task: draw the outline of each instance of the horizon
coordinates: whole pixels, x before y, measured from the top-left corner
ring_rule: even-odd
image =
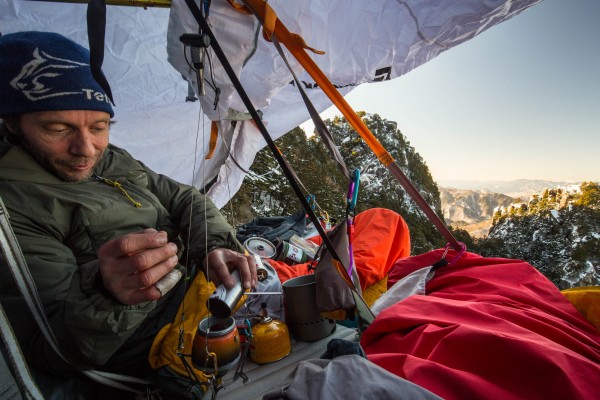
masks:
[[[439,189],[445,189],[465,191],[486,192],[508,195],[510,196],[539,193],[545,189],[551,189],[564,188],[573,185],[581,185],[584,181],[554,181],[530,179],[500,180],[466,180],[462,179],[448,180],[437,180],[433,179]],[[600,182],[596,181],[591,181],[598,185]]]
[[[568,180],[556,180],[536,179],[520,178],[504,180],[502,179],[462,179],[440,179],[439,182],[487,182],[508,183],[520,181],[535,182],[544,182],[562,184],[562,183],[575,184],[579,184],[585,182],[591,182],[600,183],[600,182],[593,180],[574,180],[576,181]]]
[[[484,195],[502,195],[512,197],[518,203],[527,202],[532,199],[535,194],[542,195],[545,190],[561,190],[572,191],[574,186],[579,191],[583,182],[566,182],[562,181],[558,182],[541,180],[518,179],[511,181],[470,181],[466,180],[440,181],[435,182],[440,192],[440,201],[445,197],[441,194],[446,191],[462,193],[467,192],[469,197],[474,193]],[[594,182],[596,185],[600,182]]]
[[[595,0],[568,2],[557,0],[543,0],[515,17],[489,29],[469,41],[449,50],[405,75],[390,81],[361,85],[344,97],[354,110],[378,115],[387,120],[397,122],[398,128],[425,161],[435,181],[459,180],[482,181],[510,181],[520,179],[573,182],[600,181],[600,158],[595,154],[600,145],[600,79],[596,79],[600,66],[600,27],[595,20],[600,14],[600,2]],[[336,109],[331,108],[321,113],[323,119],[341,115]],[[309,122],[300,127],[312,126]]]

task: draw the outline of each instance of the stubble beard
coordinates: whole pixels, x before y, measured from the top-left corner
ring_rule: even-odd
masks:
[[[104,151],[96,157],[73,157],[68,160],[64,160],[58,159],[52,160],[48,153],[38,148],[30,142],[19,128],[17,128],[17,136],[23,148],[31,155],[48,171],[60,179],[66,182],[78,183],[88,180],[93,174],[94,170],[104,155]],[[92,167],[83,175],[78,176],[68,172],[68,169],[75,165],[87,164],[88,162],[93,161]]]

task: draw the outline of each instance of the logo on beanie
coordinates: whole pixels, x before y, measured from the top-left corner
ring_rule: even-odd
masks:
[[[88,66],[88,64],[70,60],[54,57],[43,51],[36,48],[33,53],[33,59],[24,65],[19,74],[9,83],[13,88],[23,93],[30,101],[37,101],[55,97],[85,94],[87,99],[94,99],[98,100],[99,95],[104,101],[106,96],[101,93],[94,92],[92,89],[81,89],[81,91],[72,91],[72,87],[65,87],[65,74],[71,70]]]

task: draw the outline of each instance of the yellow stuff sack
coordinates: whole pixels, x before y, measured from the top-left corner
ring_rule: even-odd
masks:
[[[560,291],[586,318],[590,322],[598,329],[600,329],[600,286],[591,286],[587,287],[579,287]]]
[[[215,290],[215,284],[207,281],[203,273],[198,273],[192,282],[173,322],[163,327],[155,337],[149,355],[149,362],[152,368],[156,370],[166,367],[183,378],[188,378],[188,373],[179,354],[191,355],[194,338],[198,330],[198,325],[201,320],[208,316],[207,301],[210,296]],[[186,357],[187,364],[191,367],[199,380],[205,381],[203,372],[194,366],[190,357]],[[235,309],[239,309],[244,302],[247,296],[243,296]]]

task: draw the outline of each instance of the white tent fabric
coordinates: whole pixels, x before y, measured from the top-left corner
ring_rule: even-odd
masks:
[[[111,141],[123,147],[156,171],[200,188],[211,180],[216,179],[208,194],[221,208],[238,190],[256,154],[266,143],[254,125],[246,120],[246,110],[214,55],[208,51],[214,70],[205,68],[205,78],[221,89],[218,107],[213,109],[214,92],[208,84],[202,102],[185,102],[188,86],[182,75],[196,87],[195,74],[189,67],[179,38],[182,33],[197,33],[198,27],[183,0],[174,0],[170,10],[108,6],[105,61],[103,68],[113,91],[117,124],[113,129]],[[313,59],[344,96],[359,84],[397,78],[451,48],[532,6],[541,0],[373,0],[369,1],[337,0],[308,0],[304,1],[270,0],[269,4],[290,31],[301,35],[309,46],[324,51],[325,55],[312,55]],[[253,103],[263,114],[263,120],[273,138],[278,138],[310,117],[284,63],[271,43],[264,40],[254,17],[239,13],[225,0],[212,0],[209,16],[211,28]],[[86,45],[86,5],[44,2],[26,2],[15,0],[0,0],[0,32],[4,34],[21,30],[42,30],[58,32]],[[289,55],[289,60],[319,112],[327,109],[331,103],[297,62]],[[213,158],[206,160],[211,121],[219,121],[220,139]],[[232,125],[231,115],[242,115],[241,120]]]

